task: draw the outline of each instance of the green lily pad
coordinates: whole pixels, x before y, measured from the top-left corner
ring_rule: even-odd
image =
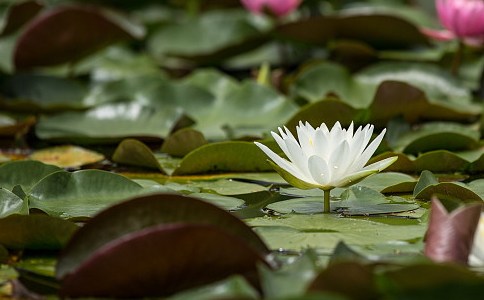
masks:
[[[295,128],[298,125],[299,121],[309,122],[313,126],[319,126],[323,123],[330,127],[339,120],[342,126],[348,126],[353,121],[357,123],[361,120],[363,116],[362,111],[357,110],[346,103],[334,98],[329,98],[315,103],[311,103],[304,106],[286,122],[285,126],[291,130]]]
[[[5,106],[10,109],[25,111],[36,113],[40,110],[49,111],[56,111],[66,109],[82,109],[86,107],[83,101],[88,91],[85,85],[75,80],[39,74],[17,74],[3,78],[0,84],[0,91],[2,95],[0,98],[0,105]]]
[[[402,198],[393,196],[387,197],[377,191],[361,186],[357,186],[348,189],[340,195],[339,200],[331,202],[331,210],[342,213],[345,215],[363,215],[386,214],[414,210],[420,207],[413,203],[409,203]],[[309,197],[305,198],[297,198],[273,203],[268,205],[267,208],[277,212],[286,214],[291,213],[314,214],[323,212],[323,199],[320,197]]]
[[[112,205],[130,197],[142,191],[142,187],[129,179],[120,175],[104,171],[96,170],[84,170],[71,173],[62,171],[51,174],[43,179],[34,186],[28,195],[31,208],[37,208],[46,212],[51,215],[64,218],[83,217],[89,217],[108,206]]]
[[[100,8],[77,6],[70,5],[57,7],[40,14],[31,22],[24,29],[17,43],[14,60],[17,69],[28,69],[33,67],[55,65],[70,62],[74,62],[110,44],[117,42],[134,38],[141,38],[144,34],[144,29],[128,20],[117,15],[111,11],[105,11]],[[63,32],[71,32],[67,37]],[[34,47],[37,51],[31,51]]]
[[[255,232],[259,234],[271,249],[275,249],[300,250],[309,247],[330,251],[342,240],[349,245],[367,245],[380,244],[392,241],[406,241],[418,238],[422,238],[426,230],[426,226],[409,224],[408,220],[403,219],[399,220],[397,224],[389,225],[367,219],[341,218],[334,214],[297,215],[292,214],[281,217],[263,217],[247,220],[248,224],[254,227]]]
[[[364,179],[356,185],[366,187],[380,192],[381,193],[405,193],[412,192],[414,188],[417,181],[414,177],[403,173],[391,172],[384,172],[380,173],[374,174]]]
[[[178,157],[182,157],[199,147],[204,145],[208,143],[202,133],[196,130],[189,128],[184,128],[179,130],[167,137],[161,147],[161,151],[170,155]]]
[[[273,168],[267,163],[267,159],[265,155],[254,143],[237,141],[232,141],[228,142],[222,142],[205,145],[196,149],[187,155],[181,160],[180,165],[172,174],[177,175],[200,174],[214,172],[254,172],[269,171]]]
[[[25,215],[29,213],[28,206],[27,202],[10,191],[0,187],[0,218],[2,218],[14,214],[23,214]]]
[[[150,148],[143,143],[137,140],[133,139],[125,139],[118,145],[111,159],[115,162],[128,165],[144,167],[152,169],[156,169],[162,172],[162,174],[166,174],[166,173],[153,153]]]
[[[471,163],[464,159],[456,153],[444,150],[437,150],[421,154],[414,160],[415,168],[417,172],[427,170],[437,173],[448,173],[458,171],[462,171],[466,169]]]
[[[11,190],[18,184],[27,194],[31,189],[32,187],[45,177],[55,172],[62,170],[61,168],[52,165],[48,165],[37,161],[15,161],[9,162],[0,165],[0,187]]]
[[[258,47],[267,39],[259,30],[248,21],[247,14],[237,10],[232,11],[228,10],[219,11],[215,10],[200,15],[196,17],[182,19],[167,26],[164,26],[155,31],[148,41],[148,51],[162,63],[166,63],[166,57],[177,57],[199,62],[218,62],[224,59],[251,49]]]
[[[427,152],[433,150],[465,150],[479,148],[479,132],[468,127],[455,123],[447,123],[437,122],[435,123],[428,123],[423,125],[416,130],[404,134],[398,139],[396,149],[406,153],[418,153]]]
[[[229,179],[219,179],[217,180],[189,181],[187,182],[181,181],[177,181],[186,186],[192,186],[198,188],[202,191],[207,192],[212,192],[216,193],[220,195],[229,196],[244,194],[254,193],[268,190],[267,188],[258,184],[245,182]]]
[[[41,118],[36,127],[36,135],[42,139],[71,141],[78,143],[113,143],[129,137],[137,137],[141,139],[160,139],[166,137],[173,128],[178,120],[182,117],[182,112],[174,108],[159,109],[134,102],[126,102],[100,105],[85,112],[70,112],[62,113],[52,116]]]
[[[220,207],[226,210],[234,210],[239,209],[244,205],[245,201],[241,199],[234,197],[232,197],[210,193],[194,193],[189,196],[199,198]]]
[[[67,145],[65,146],[58,146],[35,151],[30,155],[30,159],[40,161],[47,164],[53,165],[64,168],[75,168],[80,167],[84,165],[91,164],[98,162],[104,159],[104,155],[97,152],[80,147]]]
[[[197,122],[193,127],[202,132],[207,139],[215,140],[226,139],[235,139],[249,136],[262,138],[264,133],[287,120],[298,110],[297,105],[273,89],[256,83],[256,82],[248,80],[243,82],[236,86],[226,85],[227,90],[223,92],[218,92],[217,100],[210,109],[210,114],[205,114],[197,118],[193,115]],[[250,118],[246,117],[250,114]]]
[[[481,197],[463,184],[454,182],[438,182],[434,175],[428,171],[423,171],[415,188],[413,194],[415,198],[420,199],[426,200],[430,200],[433,195],[438,194],[452,196],[458,199],[465,201],[476,201],[480,202],[484,200]]]
[[[60,249],[65,245],[72,235],[79,227],[72,222],[41,214],[23,215],[14,214],[0,219],[0,226],[2,229],[0,232],[0,244],[10,249],[43,249],[56,250]]]

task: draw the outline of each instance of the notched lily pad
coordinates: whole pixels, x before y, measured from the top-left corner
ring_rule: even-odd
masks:
[[[31,208],[38,208],[54,216],[66,218],[79,217],[89,217],[106,207],[114,204],[130,197],[142,191],[142,187],[133,181],[123,176],[109,172],[97,170],[82,170],[71,173],[63,171],[53,173],[44,178],[33,187],[28,196]]]
[[[43,162],[44,163],[64,168],[75,168],[80,167],[84,165],[91,164],[98,162],[104,159],[104,155],[100,154],[100,153],[76,146],[67,145],[65,146],[58,146],[35,151],[30,155],[30,159]]]
[[[438,194],[455,197],[456,198],[465,201],[475,201],[482,202],[483,200],[480,196],[473,191],[464,184],[453,182],[438,182],[434,175],[428,171],[423,171],[415,188],[413,194],[415,198],[425,200],[430,200],[433,195]]]
[[[8,162],[0,166],[0,187],[11,190],[18,184],[27,194],[35,184],[48,175],[61,170],[59,167],[42,163],[43,162],[24,160],[26,161],[18,161]]]
[[[29,211],[27,202],[20,197],[14,193],[10,191],[0,187],[0,218],[2,218],[14,214],[21,214],[28,215]]]
[[[338,200],[332,200],[331,205],[332,211],[340,213],[344,215],[365,215],[386,214],[414,210],[420,206],[409,202],[402,198],[393,196],[387,197],[377,191],[361,186],[356,186],[348,189],[341,194]],[[267,208],[280,213],[291,213],[314,214],[323,212],[323,199],[319,197],[308,197],[306,198],[297,198],[273,203],[268,205]]]
[[[0,243],[6,247],[12,249],[34,249],[57,250],[62,248],[67,242],[71,236],[78,228],[74,223],[57,218],[41,214],[23,215],[14,214],[4,218],[0,218],[0,226],[2,229],[0,232]]]

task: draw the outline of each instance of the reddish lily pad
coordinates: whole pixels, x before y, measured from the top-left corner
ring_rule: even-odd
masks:
[[[0,26],[0,37],[8,35],[16,31],[35,16],[43,7],[43,5],[37,1],[17,1],[17,3],[13,3],[10,7],[9,5],[6,15],[5,20]]]
[[[55,65],[70,62],[74,62],[106,46],[119,41],[142,37],[144,33],[144,29],[118,16],[112,12],[105,11],[91,7],[75,6],[59,6],[38,16],[28,24],[18,40],[14,56],[14,62],[17,69],[27,69],[35,67]]]
[[[265,262],[263,256],[243,240],[222,229],[212,225],[190,224],[161,224],[127,234],[104,245],[98,249],[86,260],[77,267],[73,272],[62,279],[61,295],[71,297],[89,296],[102,297],[132,297],[166,296],[182,290],[217,281],[233,274],[251,275],[256,272],[256,264]],[[123,272],[113,272],[114,267]]]
[[[120,240],[125,236],[156,225],[180,223],[186,224],[211,225],[222,228],[231,235],[237,236],[257,252],[264,256],[270,252],[259,237],[242,221],[222,209],[195,198],[174,194],[155,194],[140,197],[115,205],[101,212],[83,227],[70,241],[59,258],[56,273],[57,278],[61,279],[72,273],[91,257],[92,253],[113,241]],[[164,248],[169,248],[170,242],[166,242],[165,246],[161,246],[156,250],[160,251]]]
[[[354,14],[352,15],[326,16],[318,16],[290,23],[284,24],[276,28],[276,33],[284,38],[312,44],[324,44],[334,39],[350,39],[362,41],[376,48],[407,48],[418,45],[428,45],[428,40],[415,25],[397,16],[372,14]]]

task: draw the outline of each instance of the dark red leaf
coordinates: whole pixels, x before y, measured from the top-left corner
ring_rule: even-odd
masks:
[[[14,55],[14,63],[17,69],[28,69],[40,66],[47,66],[76,61],[104,47],[116,42],[142,36],[143,32],[142,28],[136,26],[117,16],[113,13],[96,8],[77,6],[63,6],[48,11],[38,16],[28,24],[25,30],[18,39]]]
[[[214,225],[176,224],[168,225],[164,224],[151,227],[123,236],[104,245],[96,251],[73,272],[63,279],[61,290],[61,296],[78,297],[86,296],[103,297],[136,297],[167,296],[179,291],[220,280],[233,274],[248,274],[256,272],[256,263],[265,261],[263,257],[243,240]]]

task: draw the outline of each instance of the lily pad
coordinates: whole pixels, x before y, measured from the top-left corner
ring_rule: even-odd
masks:
[[[435,123],[428,123],[421,126],[417,130],[405,133],[398,139],[396,149],[406,153],[418,153],[427,152],[433,150],[465,150],[479,148],[479,132],[468,127],[455,123],[447,123],[437,122]]]
[[[261,45],[267,38],[254,26],[248,21],[247,14],[237,10],[227,10],[219,11],[215,10],[200,15],[200,16],[178,20],[178,22],[160,28],[154,32],[148,42],[148,49],[153,56],[163,63],[166,63],[166,57],[176,57],[198,62],[218,62],[224,59],[257,47]]]
[[[98,249],[117,241],[122,241],[123,237],[137,232],[144,229],[159,225],[165,226],[176,223],[204,225],[212,225],[227,231],[231,235],[236,236],[246,242],[250,247],[263,255],[268,254],[268,249],[260,239],[245,223],[229,213],[213,205],[191,197],[173,194],[157,194],[139,197],[113,206],[101,212],[89,222],[70,240],[58,262],[56,273],[57,278],[64,278],[75,271],[79,267]],[[169,243],[160,248],[154,248],[158,251],[165,249],[170,252],[172,248]],[[101,230],[103,227],[110,230]],[[169,258],[156,255],[158,257]]]
[[[342,240],[349,245],[369,245],[380,244],[392,241],[406,241],[418,238],[422,238],[426,230],[426,226],[408,224],[408,220],[399,220],[397,224],[390,225],[372,221],[368,219],[341,218],[334,214],[326,214],[304,215],[291,214],[281,217],[263,217],[247,220],[248,224],[254,227],[254,229],[272,249],[300,250],[309,247],[330,251]]]
[[[84,165],[91,164],[98,162],[104,159],[104,155],[81,147],[67,145],[65,146],[58,146],[35,151],[30,155],[30,159],[43,162],[44,163],[64,168],[75,168],[80,167]]]
[[[360,186],[356,186],[348,189],[339,196],[340,200],[330,202],[332,211],[338,212],[347,215],[363,215],[386,214],[414,210],[420,207],[413,203],[409,203],[402,198],[396,197],[386,197],[382,194],[374,190]],[[286,214],[291,213],[314,214],[323,212],[323,199],[320,197],[309,197],[305,198],[297,198],[273,203],[268,205],[267,208],[277,212]]]
[[[65,245],[72,235],[78,228],[74,223],[57,218],[41,214],[22,215],[14,214],[0,219],[0,226],[2,229],[0,232],[0,244],[10,249],[33,249],[56,250],[60,249]]]
[[[0,188],[0,218],[2,218],[14,214],[22,214],[26,215],[29,211],[27,202],[13,193],[3,188]]]
[[[36,127],[36,133],[38,137],[42,139],[71,141],[78,143],[113,143],[122,140],[123,138],[136,137],[142,139],[160,139],[166,137],[174,127],[176,123],[182,116],[182,112],[177,109],[159,109],[134,102],[126,102],[100,105],[85,112],[67,112],[48,117],[41,118]]]
[[[23,119],[17,120],[8,116],[0,114],[0,137],[16,137],[25,135],[35,123],[36,121],[35,117],[31,116]]]
[[[343,39],[349,39],[362,41],[374,47],[383,49],[406,48],[413,46],[428,44],[427,38],[423,35],[415,25],[397,16],[381,14],[355,13],[346,15],[345,14],[330,16],[317,16],[294,22],[281,25],[276,29],[276,33],[284,38],[301,42],[320,45],[328,42],[336,38]]]
[[[170,155],[177,157],[182,157],[199,147],[200,147],[208,143],[202,133],[196,130],[189,128],[184,128],[177,131],[166,138],[161,148],[161,151]]]
[[[86,96],[88,91],[86,86],[80,82],[75,80],[58,77],[39,74],[34,74],[24,73],[22,74],[16,74],[3,78],[0,87],[0,91],[2,95],[0,98],[0,105],[5,106],[10,109],[25,111],[36,113],[40,110],[47,111],[55,111],[69,109],[82,109],[86,107],[83,101]]]
[[[454,182],[438,182],[431,172],[427,171],[423,171],[415,188],[413,194],[415,198],[425,200],[430,200],[433,195],[438,194],[452,196],[458,199],[465,201],[476,201],[480,202],[484,200],[477,194],[463,184]]]
[[[174,171],[173,175],[177,175],[200,174],[214,172],[254,172],[269,171],[273,169],[268,163],[265,155],[254,143],[237,141],[232,141],[228,142],[222,142],[210,144],[197,148],[182,159],[178,168]]]
[[[134,24],[110,11],[104,11],[98,8],[71,5],[58,7],[47,11],[39,15],[27,25],[18,40],[15,52],[14,62],[17,69],[28,69],[33,67],[53,65],[76,61],[110,44],[124,40],[143,37],[144,29],[138,25]],[[63,32],[71,33],[67,36]]]
[[[218,206],[222,208],[222,209],[234,211],[233,210],[239,209],[244,205],[245,201],[241,199],[234,197],[232,197],[210,193],[194,193],[189,196],[194,197],[202,199],[208,202]]]
[[[381,193],[407,193],[413,191],[417,180],[413,177],[409,175],[403,173],[391,172],[384,172],[380,173],[374,174],[364,179],[356,185],[366,187],[380,192]]]
[[[0,187],[11,190],[18,184],[25,192],[29,192],[35,184],[48,175],[61,170],[61,168],[52,165],[48,165],[37,161],[13,161],[0,165]]]
[[[62,278],[61,295],[72,297],[88,296],[95,297],[127,297],[134,298],[150,296],[167,296],[182,290],[217,281],[234,274],[246,274],[255,272],[257,263],[264,263],[264,257],[241,239],[220,228],[205,224],[163,224],[145,228],[135,232],[127,234],[104,245],[97,250],[71,273]],[[122,270],[113,277],[113,266]],[[151,258],[139,260],[138,257]],[[131,263],[136,260],[136,264]]]
[[[153,153],[150,148],[143,143],[137,140],[133,139],[125,139],[118,145],[111,159],[115,162],[128,165],[144,167],[152,169],[156,169],[162,172],[162,174],[166,174],[166,173]]]
[[[142,191],[142,187],[129,179],[120,175],[104,171],[96,170],[84,170],[71,173],[62,171],[51,174],[43,179],[34,186],[28,195],[31,208],[38,208],[54,216],[66,218],[81,217],[90,217],[104,208],[128,198]]]

